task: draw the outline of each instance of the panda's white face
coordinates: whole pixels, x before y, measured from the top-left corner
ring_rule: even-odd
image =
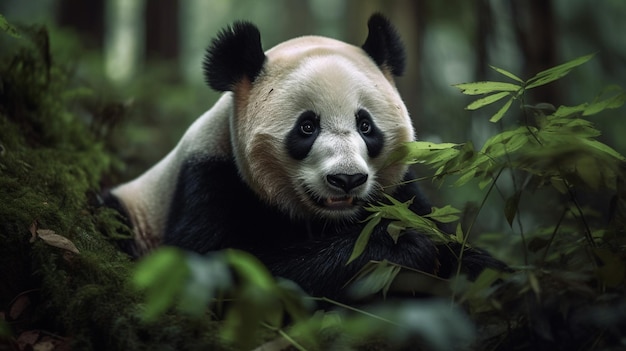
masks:
[[[374,200],[384,191],[390,193],[406,172],[406,165],[386,165],[387,155],[401,144],[414,139],[413,129],[405,107],[392,83],[374,63],[358,48],[327,38],[308,37],[305,41],[293,40],[280,45],[267,53],[268,60],[261,75],[249,89],[249,93],[235,92],[235,117],[232,122],[233,146],[237,162],[243,178],[263,199],[296,217],[310,218],[312,214],[318,217],[330,219],[351,219],[366,202]]]

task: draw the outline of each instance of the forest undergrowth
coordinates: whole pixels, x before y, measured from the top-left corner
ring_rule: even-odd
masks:
[[[368,241],[369,230],[382,219],[392,219],[388,234],[398,237],[407,227],[420,230],[439,243],[453,242],[486,250],[512,268],[506,272],[486,270],[473,282],[459,272],[447,280],[385,262],[370,262],[355,278],[355,290],[364,295],[385,295],[400,287],[433,297],[350,306],[326,299],[307,297],[292,282],[275,279],[253,256],[232,249],[207,258],[166,247],[136,263],[118,250],[116,242],[131,235],[115,211],[99,206],[98,194],[104,179],[124,165],[112,154],[109,136],[128,112],[115,103],[99,103],[94,91],[72,80],[70,71],[51,57],[46,29],[38,27],[16,28],[0,17],[3,39],[16,42],[16,50],[0,57],[0,260],[0,346],[10,351],[48,346],[47,350],[84,349],[252,349],[264,343],[270,349],[378,349],[416,347],[432,350],[468,349],[485,350],[615,350],[626,347],[626,298],[624,281],[626,276],[626,198],[624,156],[601,141],[601,132],[593,126],[593,118],[621,118],[626,92],[612,85],[587,102],[574,106],[553,106],[550,101],[530,101],[529,90],[554,83],[594,57],[584,56],[524,79],[494,66],[504,81],[466,83],[455,85],[462,93],[476,97],[467,110],[495,109],[484,120],[502,127],[478,149],[470,142],[460,144],[420,141],[407,144],[387,162],[418,163],[430,171],[414,181],[454,187],[477,187],[483,191],[483,200],[468,211],[447,206],[436,208],[430,216],[420,217],[409,211],[406,203],[371,204],[371,215],[355,245],[353,257],[358,256]],[[502,198],[502,214],[511,232],[475,232],[477,216],[491,197]],[[454,230],[451,236],[440,231],[432,220],[449,224]],[[330,312],[313,308],[317,302],[334,307]]]

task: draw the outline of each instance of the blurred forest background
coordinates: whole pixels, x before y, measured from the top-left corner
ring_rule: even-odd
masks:
[[[125,166],[108,182],[116,183],[136,176],[160,159],[172,148],[195,118],[211,107],[218,96],[204,84],[201,66],[205,48],[220,29],[236,20],[247,20],[259,25],[265,50],[295,36],[311,34],[329,36],[361,46],[367,34],[366,21],[373,12],[383,12],[397,27],[407,47],[407,69],[405,75],[398,79],[398,87],[413,118],[420,140],[461,143],[470,140],[479,148],[488,137],[512,125],[516,118],[507,118],[499,124],[488,123],[488,119],[495,109],[463,110],[471,98],[461,94],[452,84],[475,81],[501,79],[488,65],[493,65],[510,71],[525,79],[544,69],[589,53],[597,53],[594,59],[562,80],[533,91],[529,103],[549,102],[554,105],[575,105],[592,100],[605,86],[613,84],[626,87],[626,0],[474,0],[421,0],[270,0],[260,1],[238,0],[2,0],[0,11],[13,25],[45,25],[49,31],[52,60],[71,72],[78,85],[90,87],[95,92],[92,103],[84,112],[85,118],[110,106],[111,101],[116,101],[124,116],[110,138]],[[626,153],[626,124],[618,116],[624,113],[623,108],[596,116],[592,120],[604,134],[600,139],[622,154]],[[437,205],[451,204],[461,209],[467,201],[480,201],[482,192],[475,187],[454,188],[444,185],[433,194]],[[505,230],[508,226],[502,217],[502,202],[497,199],[481,211],[482,230]],[[0,50],[11,50],[11,40],[4,38]]]

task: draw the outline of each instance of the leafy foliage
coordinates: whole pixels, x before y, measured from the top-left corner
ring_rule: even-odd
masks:
[[[468,105],[467,109],[475,110],[508,98],[502,107],[489,120],[500,123],[515,101],[519,102],[526,123],[492,136],[477,150],[471,142],[459,144],[418,141],[406,144],[391,155],[388,162],[420,163],[432,168],[433,174],[425,179],[442,182],[454,176],[453,186],[467,186],[471,181],[486,191],[480,209],[496,188],[501,195],[506,191],[500,184],[505,174],[511,177],[513,186],[504,197],[503,216],[516,234],[488,233],[472,236],[473,218],[466,227],[457,224],[455,236],[444,233],[435,223],[453,223],[461,219],[463,212],[448,206],[433,209],[430,215],[419,217],[407,208],[411,201],[403,203],[388,196],[384,203],[372,204],[366,209],[372,212],[356,242],[350,261],[362,254],[374,227],[389,219],[388,232],[396,240],[408,227],[425,233],[438,243],[454,242],[466,245],[471,236],[475,245],[487,248],[513,268],[512,272],[484,271],[474,282],[459,274],[448,280],[411,270],[386,261],[367,264],[354,279],[353,290],[366,296],[379,291],[384,295],[392,288],[450,298],[453,302],[466,304],[479,330],[478,348],[507,349],[506,345],[534,339],[529,348],[565,345],[587,348],[608,347],[619,342],[619,332],[599,316],[605,314],[618,325],[623,325],[626,315],[619,308],[626,306],[623,292],[626,271],[624,230],[625,226],[624,156],[598,139],[600,133],[586,117],[621,107],[626,100],[626,95],[620,87],[609,87],[590,103],[556,108],[547,103],[526,104],[525,91],[556,81],[593,57],[587,55],[542,72],[527,80],[497,67],[491,68],[516,83],[500,82],[463,83],[455,86],[468,95],[484,95]],[[231,342],[241,340],[260,328],[272,332],[299,350],[350,345],[357,348],[360,342],[371,344],[379,337],[387,347],[398,347],[417,338],[421,344],[434,349],[451,349],[460,342],[466,345],[476,336],[470,324],[454,309],[437,304],[426,306],[418,302],[405,305],[386,304],[377,309],[363,310],[322,299],[343,309],[346,313],[320,311],[310,314],[306,297],[296,290],[286,290],[248,257],[232,252],[203,260],[196,277],[190,278],[192,263],[187,260],[183,283],[176,292],[181,300],[196,299],[195,305],[207,305],[207,298],[190,298],[188,285],[203,276],[214,282],[203,287],[213,306],[224,306],[223,292],[232,297],[221,334]],[[535,195],[544,202],[546,196],[555,198],[547,211],[556,215],[547,217],[548,224],[524,231],[521,222],[523,203],[533,203]],[[608,224],[598,221],[597,213],[607,206],[594,209],[594,202],[581,204],[580,192],[612,201]],[[155,275],[144,287],[149,289],[166,283]],[[291,317],[292,324],[285,326],[276,311],[286,311]],[[589,331],[565,338],[561,337],[577,327]],[[163,307],[157,302],[148,305],[148,315]],[[228,267],[239,272],[235,280],[226,273]],[[538,330],[537,325],[548,325],[548,329]],[[142,280],[141,269],[135,280]]]
[[[491,136],[478,151],[471,143],[459,144],[416,142],[405,145],[393,155],[393,162],[422,163],[434,169],[432,179],[441,183],[450,176],[456,176],[453,186],[462,186],[475,181],[482,190],[488,186],[483,205],[495,186],[504,197],[503,216],[516,234],[512,236],[498,233],[480,235],[474,240],[477,246],[485,247],[516,269],[512,274],[487,270],[473,283],[460,276],[451,281],[452,298],[459,302],[468,302],[474,319],[486,329],[490,328],[494,315],[515,329],[501,329],[481,342],[492,347],[530,337],[536,339],[536,345],[569,345],[586,348],[608,347],[615,343],[620,334],[612,327],[596,317],[607,312],[613,322],[622,326],[626,323],[626,315],[621,311],[608,312],[607,305],[621,308],[626,305],[624,294],[626,271],[625,209],[626,199],[623,182],[626,168],[624,156],[598,139],[602,133],[586,118],[607,110],[621,107],[626,101],[626,94],[622,88],[612,86],[604,90],[591,103],[555,108],[548,103],[526,105],[526,91],[560,79],[576,67],[590,60],[593,55],[587,55],[539,73],[526,81],[500,68],[491,67],[516,83],[494,82],[465,83],[454,85],[467,95],[484,95],[468,105],[466,109],[475,110],[508,98],[504,105],[490,118],[491,122],[500,122],[515,101],[520,103],[524,124]],[[546,217],[548,225],[525,230],[521,220],[524,200],[533,207],[530,216],[546,203],[552,204],[542,210],[554,215]],[[565,340],[561,335],[577,328],[586,328],[587,332]],[[471,236],[471,225],[467,228],[457,227],[457,239]],[[503,175],[511,176],[509,195],[504,194],[506,186],[500,185]],[[533,326],[543,324],[549,325],[549,330],[537,331]],[[586,321],[571,321],[572,314]],[[609,222],[600,220],[602,211]],[[512,308],[516,304],[524,308]]]

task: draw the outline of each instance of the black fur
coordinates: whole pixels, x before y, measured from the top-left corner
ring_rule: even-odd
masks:
[[[373,158],[378,156],[382,150],[384,146],[384,134],[376,125],[372,119],[370,113],[362,109],[357,112],[356,121],[357,119],[357,129],[365,142],[368,150],[368,156]],[[364,133],[360,130],[359,125],[364,122],[369,123],[370,129],[368,133]]]
[[[218,91],[229,91],[233,89],[236,84],[240,82],[246,77],[251,83],[257,78],[261,71],[266,58],[261,43],[260,32],[256,26],[248,22],[235,22],[232,26],[225,29],[219,33],[217,37],[210,45],[205,56],[203,64],[205,79],[210,87]]]
[[[293,158],[297,160],[302,160],[307,156],[315,141],[320,132],[320,117],[316,115],[313,111],[304,111],[298,118],[291,130],[286,137],[285,144],[288,154]],[[314,131],[309,134],[303,133],[302,128],[304,123],[308,123],[315,128]]]
[[[177,246],[201,253],[228,248],[238,248],[254,254],[265,263],[274,275],[293,280],[311,295],[346,300],[343,287],[365,263],[371,260],[386,260],[435,274],[439,271],[449,275],[456,271],[456,255],[447,248],[437,248],[425,235],[412,231],[406,232],[396,244],[386,232],[386,222],[375,228],[365,252],[359,259],[347,265],[355,240],[364,225],[358,221],[343,225],[312,221],[306,222],[296,222],[261,201],[240,178],[233,159],[206,159],[199,161],[187,161],[180,171],[163,244]],[[420,215],[430,212],[430,207],[413,182],[400,187],[394,196],[400,201],[414,200],[411,209]],[[470,274],[475,275],[483,268],[484,264],[470,266]],[[471,264],[476,260],[476,255],[465,254]],[[486,262],[479,254],[479,260]]]
[[[362,46],[363,50],[375,61],[378,66],[384,69],[388,69],[394,76],[402,76],[405,66],[405,53],[403,44],[395,28],[385,17],[380,14],[373,14],[368,21],[368,36],[365,42]]]

